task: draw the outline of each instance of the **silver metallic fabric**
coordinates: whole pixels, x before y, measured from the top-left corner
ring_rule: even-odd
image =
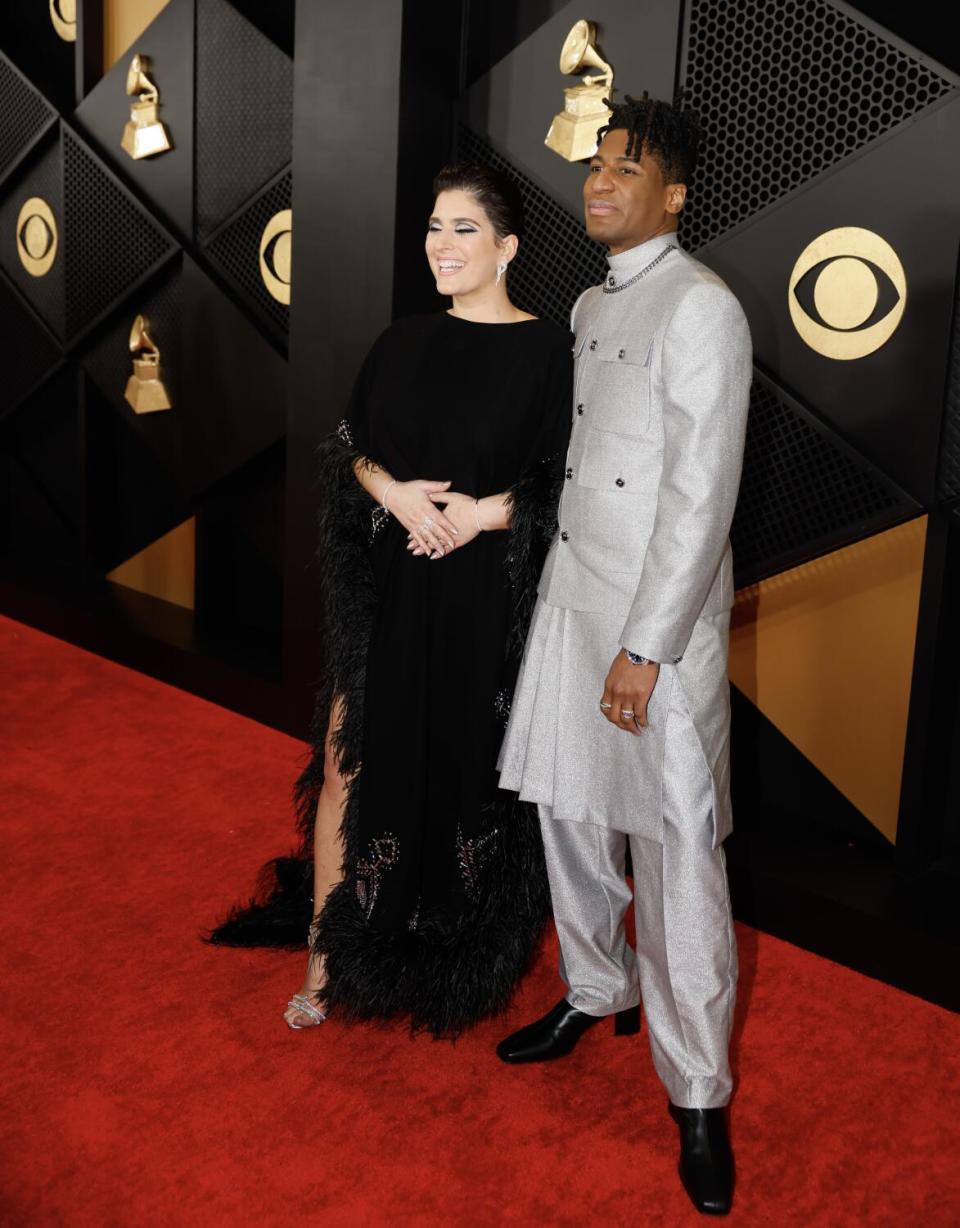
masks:
[[[718,656],[725,661],[729,619],[727,611],[697,620],[683,664],[663,665],[647,710],[648,724],[638,738],[611,725],[599,707],[605,676],[617,651],[620,622],[615,616],[558,609],[538,599],[528,636],[522,668],[498,764],[501,787],[513,790],[524,800],[550,807],[557,820],[595,824],[657,840],[663,839],[662,799],[665,745],[674,735],[670,703],[675,687],[684,692],[684,712],[691,709],[684,682],[704,661],[717,690],[711,695],[703,682],[693,689],[707,737],[691,770],[708,767],[711,787],[711,834],[715,846],[728,834],[731,816],[728,755],[729,693],[725,671],[711,667]],[[711,762],[705,758],[708,745],[714,751]]]
[[[634,1004],[642,994],[655,1067],[676,1106],[709,1108],[726,1104],[732,1088],[727,1052],[738,970],[721,842],[730,833],[728,631],[735,584],[728,536],[740,480],[752,368],[750,332],[737,299],[714,273],[681,250],[672,251],[638,281],[625,286],[676,238],[665,234],[609,259],[611,294],[595,286],[582,295],[572,311],[576,361],[573,425],[557,535],[549,551],[499,762],[501,786],[539,805],[568,1000],[577,1008],[601,1016]],[[638,738],[608,723],[599,708],[606,673],[621,646],[662,664],[648,710],[649,725]],[[635,872],[636,955],[626,942],[622,920],[632,898],[623,865],[629,843]]]
[[[570,318],[576,334],[575,410],[559,524],[538,589],[541,602],[536,610],[501,756],[501,786],[552,809],[564,820],[594,822],[649,836],[657,829],[665,709],[673,685],[681,686],[713,778],[713,842],[717,847],[732,829],[729,784],[728,614],[735,594],[728,534],[739,486],[752,367],[750,332],[738,302],[719,277],[679,249],[622,294],[604,296],[599,285],[581,295]],[[602,720],[598,706],[607,669],[621,646],[664,664],[651,704],[651,728],[635,740]],[[665,234],[608,260],[616,282],[631,278],[676,239]]]
[[[670,738],[665,745],[662,842],[590,824],[558,821],[547,806],[540,810],[552,902],[561,948],[561,974],[568,988],[567,999],[574,1007],[591,1015],[606,1015],[643,1001],[654,1066],[673,1103],[680,1107],[714,1108],[728,1103],[732,1088],[728,1051],[737,980],[737,959],[723,850],[712,846],[712,789],[695,730],[679,688],[673,688],[669,710]],[[623,921],[631,900],[631,890],[623,872],[628,840],[635,876],[636,955],[626,941]]]

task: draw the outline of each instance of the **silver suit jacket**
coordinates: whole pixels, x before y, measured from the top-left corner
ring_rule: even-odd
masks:
[[[538,592],[547,604],[572,610],[603,612],[623,619],[620,644],[677,672],[713,778],[715,844],[730,831],[729,770],[729,692],[727,680],[727,618],[734,596],[732,556],[728,536],[739,488],[752,370],[752,348],[748,325],[737,298],[716,274],[677,247],[673,234],[658,237],[609,259],[607,282],[583,292],[574,307],[570,326],[576,337],[573,427],[557,533],[549,552]]]

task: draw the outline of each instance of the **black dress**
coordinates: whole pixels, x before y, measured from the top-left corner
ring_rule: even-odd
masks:
[[[323,741],[333,697],[343,696],[344,718],[336,740],[344,773],[352,775],[344,824],[345,874],[321,911],[314,948],[325,955],[328,984],[322,996],[326,1006],[355,1019],[408,1013],[413,1024],[445,1036],[505,1007],[532,954],[549,909],[536,809],[499,790],[495,765],[546,545],[552,534],[570,424],[572,365],[569,333],[541,320],[498,325],[473,323],[442,312],[400,320],[382,333],[363,363],[346,417],[321,450],[321,563],[326,577],[328,670],[314,719],[312,761],[297,786],[304,842],[296,858],[272,862],[258,902],[234,914],[213,936],[222,943],[302,945],[310,915],[310,837],[323,766]],[[409,554],[406,530],[363,492],[352,471],[358,454],[377,462],[398,479],[450,480],[452,490],[477,497],[508,491],[512,529],[485,533],[438,561]]]

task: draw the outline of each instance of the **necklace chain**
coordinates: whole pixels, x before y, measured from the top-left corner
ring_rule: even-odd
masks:
[[[631,286],[640,280],[655,267],[672,251],[677,249],[676,244],[669,244],[646,266],[631,278],[626,281],[614,286],[603,285],[602,290],[605,294],[617,293]]]

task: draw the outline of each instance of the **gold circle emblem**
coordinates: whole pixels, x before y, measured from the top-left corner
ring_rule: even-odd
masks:
[[[259,247],[260,272],[266,289],[279,302],[289,306],[291,299],[292,246],[292,210],[288,209],[277,213],[268,222],[262,234]]]
[[[817,352],[831,359],[846,360],[861,358],[879,349],[894,333],[905,311],[907,291],[904,269],[893,247],[879,235],[863,228],[843,227],[824,232],[804,249],[792,270],[788,291],[788,305],[792,321],[803,340]]]
[[[41,198],[35,197],[27,200],[21,208],[18,217],[16,231],[16,241],[18,254],[23,266],[30,275],[40,277],[48,273],[54,262],[58,248],[58,231],[55,217],[49,205]]]
[[[72,42],[76,41],[77,34],[76,25],[76,0],[49,0],[49,5],[51,20],[57,34],[65,41]]]

